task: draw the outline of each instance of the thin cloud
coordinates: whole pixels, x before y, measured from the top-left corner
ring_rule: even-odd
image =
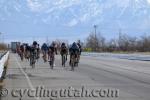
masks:
[[[75,19],[71,20],[68,24],[68,26],[72,27],[73,26],[77,25],[78,23],[79,22]]]
[[[38,1],[40,0],[27,0],[27,4],[31,11],[36,12],[40,12],[44,10],[46,10],[44,9],[48,6],[44,5],[46,4]]]
[[[148,0],[147,1],[150,5],[150,0]]]

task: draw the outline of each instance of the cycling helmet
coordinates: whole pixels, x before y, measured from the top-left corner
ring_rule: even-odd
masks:
[[[64,41],[62,44],[63,45],[65,45]]]
[[[35,41],[33,41],[33,45],[37,45],[38,43]]]

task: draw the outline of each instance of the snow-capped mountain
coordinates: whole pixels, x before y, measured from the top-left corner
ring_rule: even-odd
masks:
[[[140,32],[150,32],[150,0],[0,0],[0,22],[13,23],[21,24],[24,23],[28,26],[29,22],[31,27],[34,29],[34,25],[38,25],[37,24],[41,27],[44,25],[48,25],[52,27],[55,26],[59,26],[67,28],[68,27],[74,28],[74,30],[77,30],[80,32],[81,29],[79,29],[80,26],[85,28],[87,27],[91,27],[95,24],[99,25],[104,32],[110,30],[109,32],[112,31],[116,30],[120,28],[125,29],[127,33],[128,32],[132,30],[136,30],[136,32],[140,30],[143,30]],[[42,29],[45,30],[46,28]]]

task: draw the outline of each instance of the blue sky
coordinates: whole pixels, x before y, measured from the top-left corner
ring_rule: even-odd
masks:
[[[87,37],[89,33],[93,32],[93,25],[98,25],[98,32],[99,32],[108,39],[112,38],[117,37],[119,29],[124,33],[128,34],[132,36],[140,36],[144,34],[150,35],[150,0],[0,0],[0,32],[2,32],[1,39],[4,38],[5,42],[16,41],[26,42],[30,42],[34,40],[37,40],[45,43],[46,39],[53,40],[57,39],[68,40],[70,43],[78,39],[82,39],[83,40]]]

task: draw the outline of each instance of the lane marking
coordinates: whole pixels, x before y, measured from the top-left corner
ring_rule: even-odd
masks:
[[[25,76],[27,80],[27,82],[30,88],[33,90],[35,89],[33,86],[33,85],[30,79],[26,73],[23,69],[21,65],[18,61],[17,57],[14,56],[15,59],[19,67],[19,68],[21,71]],[[33,97],[37,100],[42,100],[38,97]]]

